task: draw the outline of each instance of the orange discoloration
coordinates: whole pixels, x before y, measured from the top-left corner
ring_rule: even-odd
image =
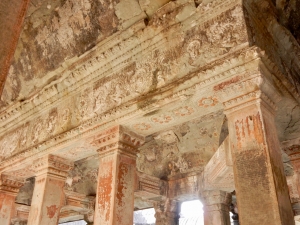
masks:
[[[58,209],[56,205],[52,205],[48,207],[47,205],[47,215],[50,219],[54,217],[55,214]]]
[[[257,145],[263,145],[265,144],[265,140],[264,135],[262,123],[259,112],[255,115],[252,115],[248,116],[244,119],[235,121],[235,129],[237,144],[237,148],[241,150],[244,147],[249,147],[248,143],[254,143]]]
[[[101,213],[105,212],[105,221],[109,221],[110,214],[110,210],[112,190],[113,172],[112,170],[113,164],[112,160],[108,162],[103,162],[102,167],[103,168],[105,168],[104,171],[99,170],[99,176],[98,174],[99,179],[98,192],[98,205],[100,212]]]
[[[238,77],[235,77],[227,81],[221,83],[215,86],[214,85],[214,89],[213,87],[214,91],[219,91],[232,84],[236,83],[241,80],[240,76],[236,76]]]
[[[265,144],[264,135],[263,127],[262,122],[260,116],[260,115],[258,112],[254,117],[253,115],[254,131],[255,138],[259,144]]]
[[[126,177],[128,173],[130,165],[128,165],[123,162],[122,161],[119,165],[118,181],[117,196],[118,204],[119,206],[123,206],[124,190],[127,189],[126,184]]]

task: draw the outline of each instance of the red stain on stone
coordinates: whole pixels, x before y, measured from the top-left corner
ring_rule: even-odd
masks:
[[[52,205],[48,207],[47,205],[47,214],[50,219],[53,218],[57,210],[58,209],[56,205]]]
[[[100,167],[98,178],[99,179],[98,192],[98,205],[100,212],[101,213],[106,212],[105,215],[105,221],[109,221],[110,213],[110,207],[111,203],[110,203],[112,191],[112,179],[113,181],[112,168],[113,163],[114,162],[110,161],[109,162],[105,162],[100,166],[104,169],[102,171]]]
[[[214,89],[213,87],[214,91],[218,91],[223,89],[227,86],[232,85],[230,84],[237,83],[239,80],[240,82],[240,77],[238,76],[236,77],[235,77],[227,81],[221,83],[215,86],[214,85]]]
[[[235,121],[235,128],[237,143],[237,148],[242,150],[242,146],[244,146],[251,140],[256,143],[260,145],[261,144],[265,144],[265,141],[263,128],[263,124],[259,113],[255,114],[257,115],[252,115],[248,116],[244,119]]]
[[[263,125],[261,120],[260,115],[258,112],[254,117],[253,115],[254,130],[254,134],[256,139],[259,144],[265,144],[264,134],[263,129]]]
[[[128,173],[129,169],[129,165],[123,162],[122,161],[119,165],[118,181],[117,196],[118,204],[119,206],[123,206],[124,191],[126,188],[126,177]]]

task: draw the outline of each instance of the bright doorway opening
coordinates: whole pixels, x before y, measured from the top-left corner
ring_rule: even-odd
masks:
[[[202,203],[198,200],[194,200],[192,201],[186,201],[181,204],[181,209],[180,214],[179,225],[204,225],[204,216],[203,207]]]

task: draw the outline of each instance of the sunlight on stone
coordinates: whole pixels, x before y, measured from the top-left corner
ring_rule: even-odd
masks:
[[[155,224],[156,219],[155,218],[155,210],[152,208],[148,209],[147,209],[136,211],[134,213],[134,225],[150,225]]]
[[[181,225],[204,225],[203,208],[203,207],[202,203],[198,200],[195,200],[191,201],[183,202],[181,205],[181,209],[179,223]]]
[[[79,220],[81,221],[76,221],[64,223],[60,223],[59,225],[86,225],[87,223],[83,220]]]

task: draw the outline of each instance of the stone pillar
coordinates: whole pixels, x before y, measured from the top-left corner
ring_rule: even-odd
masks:
[[[233,222],[233,225],[239,225],[239,218],[237,210],[237,208],[236,204],[231,203],[230,207],[230,211],[232,214],[231,218]]]
[[[210,191],[204,191],[201,196],[201,202],[203,203],[204,215],[204,225],[230,225],[230,221],[229,208],[231,201],[231,194],[223,191],[212,190]]]
[[[67,176],[69,170],[73,168],[73,163],[67,160],[57,156],[50,155],[39,159],[34,162],[32,168],[36,174],[36,178],[35,183],[31,205],[31,208],[29,213],[28,224],[33,225],[39,225],[43,224],[52,225],[58,225],[59,214],[60,210],[64,203],[65,197],[64,192],[64,188],[65,180]]]
[[[120,126],[116,126],[94,137],[92,144],[98,146],[99,158],[100,161],[99,166],[98,181],[94,222],[95,225],[133,225],[134,198],[135,177],[136,171],[136,155],[138,148],[143,141],[142,137],[127,130]]]
[[[293,215],[286,181],[278,138],[274,121],[275,107],[275,103],[281,99],[273,85],[272,77],[260,59],[256,59],[257,68],[247,68],[250,70],[216,86],[215,89],[223,103],[228,121],[230,144],[233,159],[234,177],[237,196],[237,202],[239,209],[239,220],[242,225],[264,224],[281,225],[290,225],[294,224]]]
[[[0,183],[0,224],[3,225],[10,225],[11,223],[12,216],[14,215],[15,211],[15,199],[19,191],[20,187],[24,184],[24,180],[19,180],[7,175],[1,174]]]
[[[155,214],[156,222],[155,224],[158,225],[178,225],[179,223],[179,211],[178,202],[174,200],[167,199],[164,201],[162,201],[154,203]]]

